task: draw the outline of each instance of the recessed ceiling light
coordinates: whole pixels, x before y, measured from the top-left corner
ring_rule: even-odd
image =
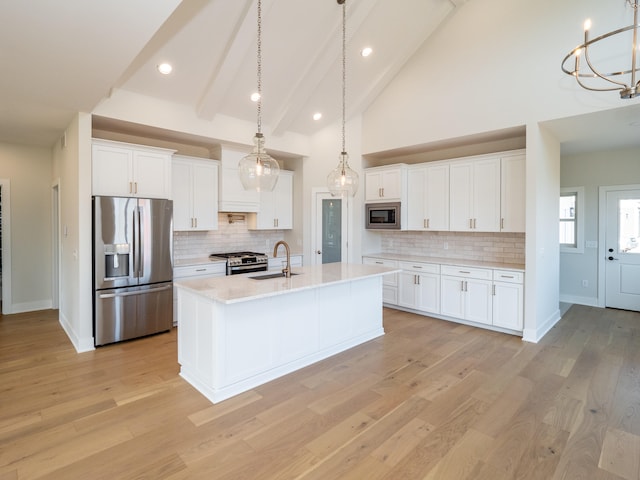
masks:
[[[318,112],[313,114],[313,120],[317,121],[321,119],[322,117],[322,113]]]
[[[165,75],[169,75],[172,71],[173,69],[171,65],[167,63],[162,63],[157,66],[158,71],[162,74]]]
[[[252,93],[250,99],[254,102],[258,102],[261,96],[260,95],[258,92],[254,92],[256,93]]]
[[[373,51],[371,47],[366,47],[361,50],[361,56],[363,57],[367,57],[371,55]]]

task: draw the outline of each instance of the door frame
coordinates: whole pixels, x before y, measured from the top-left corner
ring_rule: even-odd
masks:
[[[2,244],[2,314],[9,314],[13,313],[12,295],[12,285],[11,274],[12,270],[11,263],[11,233],[10,229],[11,223],[11,210],[10,201],[11,197],[10,188],[10,179],[0,179],[0,186],[2,193],[1,201],[2,203],[2,236],[1,242]]]
[[[317,240],[317,228],[316,228],[318,217],[323,212],[318,212],[317,206],[318,204],[318,197],[321,195],[330,195],[330,191],[326,188],[317,187],[312,189],[312,195],[311,236],[310,249],[311,260],[310,264],[313,265],[317,264],[317,259],[318,255],[315,253],[318,249]],[[342,249],[341,262],[349,262],[349,245],[351,241],[351,230],[348,226],[353,224],[350,215],[352,210],[351,205],[352,199],[348,196],[341,198],[342,202],[342,218],[347,220],[342,222],[344,229],[342,232]]]
[[[621,185],[599,186],[599,201],[598,206],[599,212],[598,219],[599,225],[598,238],[598,299],[597,301],[598,307],[606,308],[606,277],[605,273],[606,241],[607,209],[607,193],[614,191],[640,190],[640,184],[634,184],[632,185]]]
[[[59,309],[60,303],[61,268],[61,252],[60,245],[62,244],[61,240],[60,217],[60,180],[56,179],[52,185],[51,195],[52,241],[52,309]]]

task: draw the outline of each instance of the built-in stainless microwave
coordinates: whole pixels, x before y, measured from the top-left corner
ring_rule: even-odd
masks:
[[[366,229],[394,229],[399,230],[401,227],[401,206],[400,202],[396,202],[392,203],[371,203],[365,205]]]

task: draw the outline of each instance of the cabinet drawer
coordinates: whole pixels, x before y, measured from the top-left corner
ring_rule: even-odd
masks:
[[[470,267],[453,266],[449,265],[442,265],[441,269],[441,273],[444,275],[456,276],[466,278],[483,279],[492,280],[493,275],[491,269],[476,268]]]
[[[502,270],[493,270],[493,280],[496,281],[511,283],[517,283],[522,284],[524,279],[524,273],[520,271]]]
[[[385,259],[374,257],[363,257],[362,262],[363,264],[378,265],[390,267],[394,268],[398,267],[398,262],[395,260]],[[383,285],[395,287],[397,284],[397,274],[395,273],[393,274],[388,274],[383,276]],[[396,303],[390,301],[386,303]]]
[[[423,263],[415,262],[399,262],[399,267],[406,271],[410,271],[418,273],[429,273],[440,274],[440,265],[438,264]]]
[[[223,262],[209,265],[194,265],[178,267],[175,267],[173,271],[173,278],[176,279],[201,276],[222,276],[226,274],[226,264]]]

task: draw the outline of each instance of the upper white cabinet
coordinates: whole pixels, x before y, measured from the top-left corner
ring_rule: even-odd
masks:
[[[365,172],[365,202],[401,201],[405,199],[404,195],[406,191],[407,172],[405,164],[396,164],[392,166],[367,168]]]
[[[223,146],[221,150],[221,168],[219,184],[219,211],[226,212],[258,212],[260,208],[260,199],[259,192],[252,190],[245,190],[238,175],[238,162],[250,152],[247,150],[239,150],[231,148],[227,146]]]
[[[451,162],[450,167],[450,231],[469,231],[496,232],[500,231],[500,206],[501,164],[499,156],[486,158]]]
[[[218,226],[218,175],[219,165],[218,161],[174,155],[172,169],[173,218],[174,231],[199,231],[216,230]]]
[[[507,232],[525,232],[526,204],[525,190],[526,178],[526,156],[522,153],[511,156],[503,156],[501,159],[501,210],[500,231]]]
[[[171,161],[174,150],[165,149],[111,141],[94,139],[92,145],[92,195],[119,196],[149,198],[171,198]]]
[[[265,230],[280,230],[293,228],[293,172],[280,170],[277,182],[273,191],[268,191],[260,192],[259,197],[259,212],[249,217],[248,224],[248,229]]]
[[[424,164],[414,167],[409,167],[407,177],[407,230],[442,231],[449,230],[449,163],[443,162],[435,162],[431,164]]]

